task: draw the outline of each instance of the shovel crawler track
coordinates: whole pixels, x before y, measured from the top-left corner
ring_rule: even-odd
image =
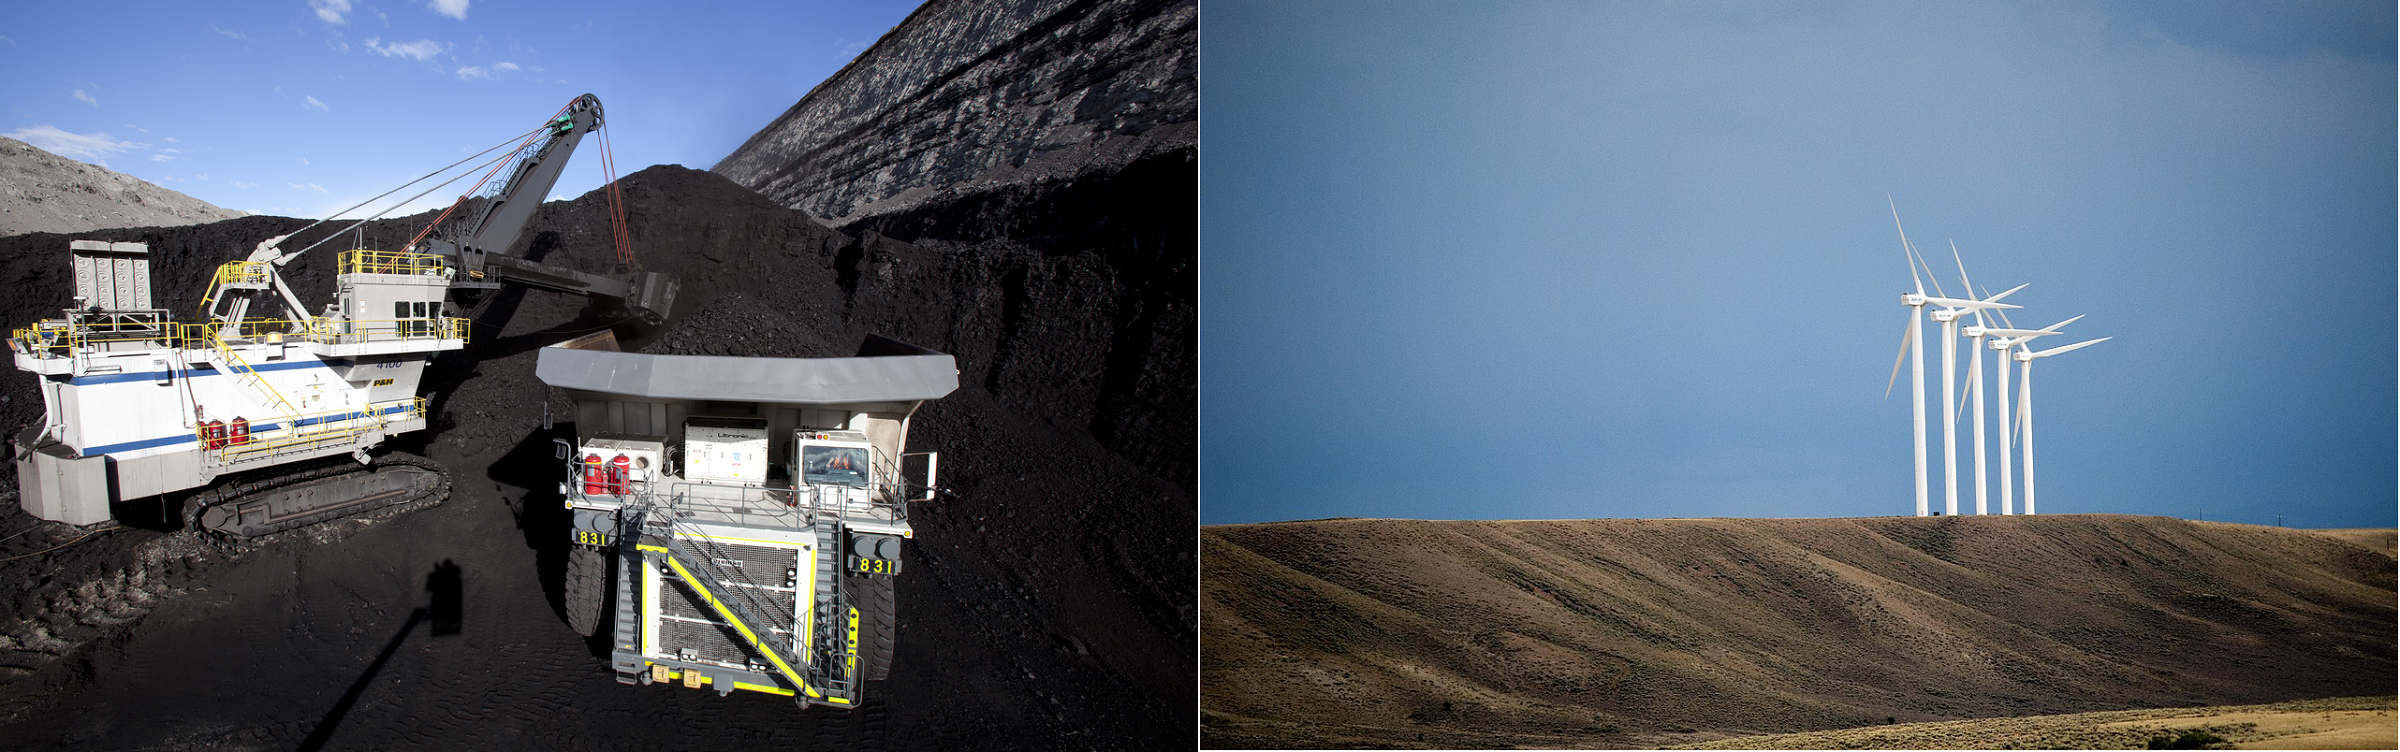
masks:
[[[201,531],[221,544],[240,546],[263,536],[343,517],[383,518],[437,505],[447,499],[452,486],[448,472],[437,462],[416,455],[393,452],[362,466],[346,458],[307,464],[293,470],[238,479],[204,491],[185,504],[186,529]]]

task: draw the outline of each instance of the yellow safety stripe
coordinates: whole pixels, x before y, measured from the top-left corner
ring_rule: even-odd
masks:
[[[777,651],[768,646],[739,618],[690,572],[670,553],[666,562],[676,573],[718,613],[771,662],[789,679],[812,697],[823,697],[806,680],[780,657]]]
[[[758,685],[742,682],[735,682],[734,685],[737,689],[741,689],[790,696],[796,694],[791,690],[779,687]]]

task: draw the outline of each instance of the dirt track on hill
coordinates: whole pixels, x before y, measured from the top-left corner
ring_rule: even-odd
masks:
[[[2382,694],[2395,684],[2395,564],[2390,551],[2308,531],[2110,514],[2027,517],[1469,522],[1334,520],[1202,528],[1203,744],[1209,747],[1358,746],[1650,746],[1738,736],[1921,721]]]

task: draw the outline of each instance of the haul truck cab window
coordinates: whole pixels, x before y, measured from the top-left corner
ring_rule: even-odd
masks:
[[[850,447],[805,446],[803,450],[802,467],[806,482],[834,484],[863,487],[868,485],[867,464],[867,452],[862,448]]]

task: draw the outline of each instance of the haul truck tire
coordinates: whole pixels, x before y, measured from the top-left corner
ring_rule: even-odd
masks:
[[[608,576],[609,557],[598,550],[577,546],[569,550],[565,579],[564,607],[570,626],[585,637],[594,636],[602,624],[605,596],[613,581]]]
[[[859,658],[865,679],[878,681],[886,678],[892,659],[894,644],[896,640],[895,579],[889,576],[850,575],[844,585],[860,615]]]

